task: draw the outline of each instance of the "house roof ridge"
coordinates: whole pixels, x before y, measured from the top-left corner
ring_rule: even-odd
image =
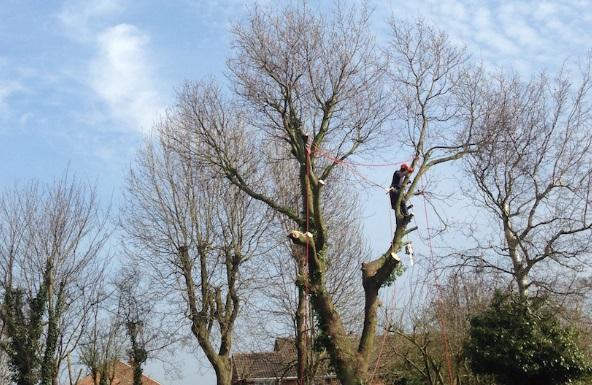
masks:
[[[266,351],[264,352],[236,352],[231,355],[236,356],[242,355],[240,356],[249,355],[257,355],[255,354],[263,355],[280,354],[284,353],[280,351]]]
[[[150,380],[155,382],[156,383],[160,385],[164,385],[157,380],[149,376],[143,372],[142,371],[142,376],[145,377]],[[120,363],[122,363],[132,369],[134,368],[128,363],[120,359],[117,361]]]

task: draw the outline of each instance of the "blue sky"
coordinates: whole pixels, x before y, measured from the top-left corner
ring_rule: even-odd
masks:
[[[175,89],[188,79],[195,79],[211,74],[222,76],[229,39],[228,26],[243,16],[250,2],[231,0],[216,1],[180,0],[163,2],[131,0],[59,1],[29,1],[3,0],[0,6],[0,127],[0,184],[4,185],[35,177],[44,179],[60,173],[67,165],[80,176],[97,182],[102,190],[118,190],[124,172],[143,133],[147,133],[158,115],[174,102]],[[451,0],[436,1],[424,0],[411,2],[375,0],[369,4],[375,9],[376,31],[381,35],[385,30],[384,19],[390,15],[405,18],[422,17],[448,32],[454,40],[466,45],[475,58],[489,64],[509,65],[525,74],[544,68],[556,69],[565,58],[580,59],[591,46],[592,2],[577,0],[556,2],[534,1],[505,1],[501,3]]]
[[[35,178],[50,180],[59,176],[68,168],[79,177],[97,184],[102,200],[117,202],[125,175],[139,144],[163,111],[174,103],[175,91],[185,81],[211,75],[222,78],[230,39],[228,27],[245,15],[246,8],[255,3],[235,0],[182,0],[160,1],[128,0],[60,1],[0,0],[0,158],[0,188]],[[554,71],[567,59],[582,60],[592,47],[592,0],[482,2],[466,0],[432,0],[396,1],[374,0],[369,3],[374,10],[375,32],[384,38],[386,30],[385,19],[391,15],[402,18],[421,17],[447,32],[453,40],[466,46],[476,60],[482,60],[486,65],[510,67],[528,77],[543,69]],[[368,207],[366,227],[372,229],[372,239],[387,239],[388,222],[384,215],[377,215],[385,209],[382,202]],[[387,185],[391,171],[380,170],[370,176]],[[192,369],[180,383],[197,383]],[[381,201],[385,196],[371,193],[368,202]],[[317,1],[309,1],[314,9],[320,8]],[[187,365],[196,365],[187,359]]]
[[[198,2],[170,2],[165,8],[153,2],[99,0],[66,2],[4,1],[0,7],[0,16],[3,21],[0,30],[0,183],[4,185],[33,177],[45,179],[60,173],[67,166],[78,175],[97,183],[106,193],[110,185],[116,189],[138,143],[164,109],[174,102],[174,89],[186,79],[194,79],[209,73],[219,73],[224,64],[224,48],[228,37],[225,33],[227,15],[216,4],[200,6]]]

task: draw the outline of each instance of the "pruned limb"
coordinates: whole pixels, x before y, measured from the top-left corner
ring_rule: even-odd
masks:
[[[398,254],[393,251],[389,254],[389,258],[390,258],[397,262],[398,263],[402,262],[401,261],[401,259],[398,255]]]
[[[415,226],[411,228],[406,230],[405,233],[405,235],[407,235],[414,231],[416,231],[418,228],[419,227]]]
[[[299,244],[305,246],[314,247],[314,239],[312,233],[308,232],[303,233],[297,230],[293,230],[288,234],[288,238],[292,240],[295,244]]]

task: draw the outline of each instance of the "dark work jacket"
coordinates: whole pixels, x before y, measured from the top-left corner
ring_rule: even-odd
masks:
[[[405,177],[401,171],[399,170],[398,170],[394,172],[391,185],[389,186],[392,187],[393,187],[398,190],[402,187],[403,181]]]
[[[391,206],[392,209],[395,210],[397,198],[402,186],[405,175],[399,170],[394,172],[391,185],[389,186],[395,189],[394,191],[389,191],[389,194]],[[406,212],[406,205],[401,201],[402,210],[404,210],[404,215]]]

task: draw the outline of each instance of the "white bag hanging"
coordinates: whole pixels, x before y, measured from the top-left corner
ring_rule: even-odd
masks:
[[[409,257],[409,262],[410,266],[413,266],[414,264],[414,253],[413,246],[411,242],[408,242],[405,246],[405,252]]]

